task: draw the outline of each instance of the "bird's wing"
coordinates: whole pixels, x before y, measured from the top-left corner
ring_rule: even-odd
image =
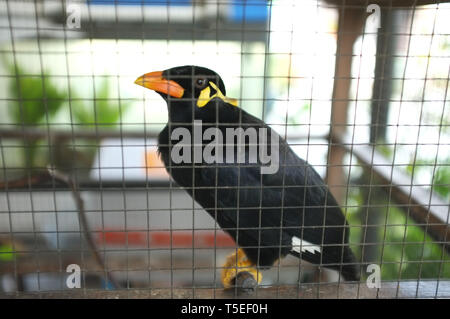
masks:
[[[222,164],[217,169],[205,169],[199,170],[199,184],[211,183],[211,187],[216,185],[220,187],[228,187],[232,189],[219,190],[217,198],[218,204],[223,207],[273,207],[265,210],[274,212],[264,214],[264,223],[268,226],[279,227],[281,216],[280,207],[294,207],[293,209],[283,208],[283,226],[289,226],[285,231],[292,236],[299,236],[299,230],[291,227],[304,225],[311,226],[323,225],[325,220],[325,225],[345,225],[345,219],[338,205],[320,176],[311,165],[297,156],[290,147],[282,138],[278,136],[279,170],[274,174],[261,174],[261,167],[245,163],[239,166],[235,163],[229,164]],[[312,242],[319,244],[322,240],[322,236],[316,237],[314,230],[303,232]],[[253,118],[250,122],[267,127],[262,121]],[[234,219],[232,214],[225,214],[224,218]],[[255,222],[249,215],[249,223]],[[271,134],[276,134],[272,129],[268,128]],[[246,149],[246,160],[250,149]],[[342,238],[337,232],[335,238]],[[246,118],[247,124],[250,119]],[[236,201],[239,196],[239,203]]]

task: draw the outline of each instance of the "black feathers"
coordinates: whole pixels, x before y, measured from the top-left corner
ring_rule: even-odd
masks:
[[[215,219],[221,227],[233,237],[251,261],[262,267],[270,267],[278,259],[290,253],[310,262],[338,270],[348,280],[359,280],[359,270],[354,255],[348,246],[349,228],[342,211],[321,178],[311,166],[296,155],[283,139],[262,121],[219,98],[214,98],[202,108],[196,106],[196,100],[201,92],[199,79],[211,79],[225,96],[225,86],[219,76],[212,71],[204,68],[185,66],[164,71],[163,74],[179,84],[189,93],[181,99],[167,98],[170,122],[159,135],[159,152],[169,174],[181,186]],[[218,163],[208,163],[204,160],[198,163],[178,163],[172,159],[171,155],[174,145],[178,142],[169,139],[175,129],[182,128],[194,133],[193,120],[202,121],[201,133],[210,128],[216,128],[226,137],[227,128],[253,128],[257,131],[263,128],[269,132],[266,139],[269,151],[274,140],[277,144],[278,170],[273,174],[261,174],[262,161],[252,162],[249,141],[245,139],[245,147],[241,149],[235,145],[233,161]],[[235,163],[243,150],[245,154],[245,162]],[[211,141],[202,140],[203,147]],[[262,143],[258,135],[258,145]]]

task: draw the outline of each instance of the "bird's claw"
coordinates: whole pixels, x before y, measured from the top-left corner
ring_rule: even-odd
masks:
[[[239,272],[234,279],[234,286],[237,290],[238,294],[251,294],[255,291],[258,284],[258,283],[252,274],[246,271],[242,272]]]
[[[238,251],[229,256],[227,259],[222,272],[222,283],[225,288],[236,288],[243,292],[247,293],[251,293],[255,290],[257,286],[261,281],[262,277],[261,273],[257,270],[247,257],[242,249],[238,249]]]

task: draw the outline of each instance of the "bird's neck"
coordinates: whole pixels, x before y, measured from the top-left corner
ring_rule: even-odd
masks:
[[[178,101],[174,99],[170,100],[170,101],[166,100],[168,108],[168,122],[171,123],[189,123],[193,121],[193,117],[192,110],[190,103],[186,101]]]
[[[241,119],[241,116],[250,117],[246,112],[234,106],[227,104],[219,99],[214,99],[202,108],[200,109],[195,106],[192,106],[190,102],[173,100],[169,101],[166,100],[168,104],[168,117],[169,123],[177,125],[189,124],[194,122],[194,120],[201,120],[205,123],[240,123]]]

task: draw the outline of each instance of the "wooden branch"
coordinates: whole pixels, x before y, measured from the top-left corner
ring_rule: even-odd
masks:
[[[415,186],[411,177],[390,162],[372,146],[367,144],[353,144],[351,136],[347,135],[334,135],[333,140],[355,156],[364,164],[368,166],[373,171],[375,176],[381,180],[389,189],[395,202],[406,205],[408,211],[412,218],[421,225],[431,237],[442,243],[446,250],[450,253],[450,230],[449,219],[450,209],[449,205],[436,194],[422,186]]]
[[[339,10],[339,18],[335,68],[335,77],[332,100],[330,135],[344,133],[347,128],[348,121],[347,116],[350,97],[351,73],[353,54],[353,47],[356,40],[363,30],[365,18],[365,11],[362,9],[348,9],[344,10]],[[331,192],[341,205],[344,199],[344,195],[346,192],[345,188],[341,186],[346,184],[345,176],[342,167],[342,163],[345,151],[341,148],[331,144],[328,151],[328,161],[326,177],[326,181]]]
[[[15,189],[23,189],[30,188],[36,185],[42,184],[46,182],[51,181],[51,178],[47,171],[42,173],[39,173],[10,181],[0,181],[0,191],[2,190]]]
[[[82,199],[78,189],[76,185],[73,181],[70,176],[63,174],[65,173],[60,172],[55,169],[49,168],[48,171],[49,175],[53,177],[56,180],[58,180],[66,184],[70,187],[74,199],[79,213],[80,225],[84,231],[84,235],[87,243],[90,250],[93,255],[96,262],[103,271],[105,275],[105,282],[111,282],[116,289],[120,287],[118,283],[114,278],[107,270],[103,260],[100,255],[97,248],[94,240],[91,235],[89,225],[87,220],[85,211],[84,206],[84,202]]]
[[[381,282],[381,288],[368,288],[366,283],[354,284],[342,283],[302,284],[298,286],[259,287],[250,298],[255,299],[332,299],[336,298],[347,299],[403,298],[450,298],[450,281],[446,280],[436,281],[421,280],[417,281]],[[40,292],[0,293],[0,298],[46,298],[50,299],[73,298],[106,299],[136,298],[143,299],[166,299],[170,298],[179,299],[209,299],[213,298],[220,299],[228,298],[247,299],[249,295],[238,295],[232,290],[225,290],[221,288],[179,288],[173,287],[169,288],[126,289],[110,291],[98,289],[78,289],[50,292]]]

